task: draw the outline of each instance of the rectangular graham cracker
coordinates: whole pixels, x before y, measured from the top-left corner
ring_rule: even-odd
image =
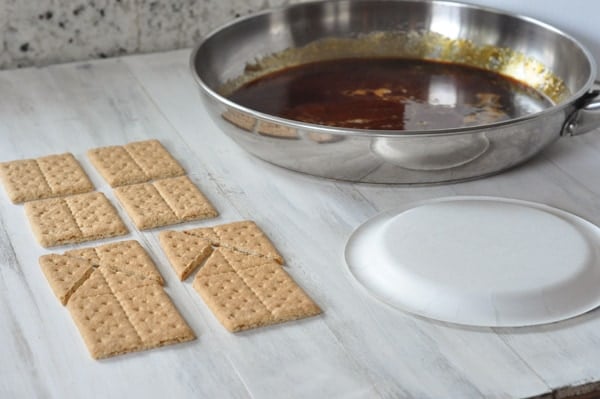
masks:
[[[68,309],[92,357],[98,359],[140,350],[144,350],[195,339],[195,335],[162,288],[163,280],[150,257],[137,241],[124,241],[91,248],[68,251],[63,254],[44,255],[40,259],[40,264],[55,294]]]
[[[240,252],[225,248],[218,248],[211,255],[194,279],[193,286],[216,317],[227,330],[235,332],[313,316],[320,314],[321,310],[312,300],[293,280],[276,261],[263,257]]]
[[[147,140],[127,144],[123,146],[110,146],[88,150],[88,157],[97,170],[110,185],[114,187],[151,181],[151,180],[185,175],[185,171],[181,166],[163,146],[158,140]]]
[[[159,180],[149,183],[143,183],[115,188],[115,194],[138,229],[143,230],[195,220],[217,217],[218,213],[202,193],[187,176],[178,177]]]
[[[18,160],[10,162],[0,163],[0,178],[10,199],[14,203],[18,203],[93,191],[94,187],[88,177],[72,154],[67,153],[56,155],[52,155],[35,159]]]
[[[96,192],[28,202],[25,205],[25,211],[36,239],[44,247],[50,247],[72,243],[76,243],[117,236],[126,234],[128,231],[114,208],[103,193]]]

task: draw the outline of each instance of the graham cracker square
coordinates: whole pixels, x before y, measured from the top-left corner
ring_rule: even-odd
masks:
[[[256,267],[239,270],[238,273],[247,285],[252,288],[253,292],[271,313],[273,323],[278,323],[313,316],[321,313],[320,309],[304,291],[300,288],[283,268],[274,262]]]
[[[29,202],[25,204],[25,211],[36,239],[44,247],[50,247],[72,243],[76,243],[117,236],[126,234],[128,231],[114,208],[102,192],[93,192],[65,197],[48,199]]]
[[[166,225],[176,224],[179,220],[176,215],[153,185],[149,183],[141,183],[133,185],[123,186],[115,189],[115,194],[118,199],[125,209],[127,213],[138,229],[144,230]]]
[[[175,343],[188,341],[195,338],[194,333],[174,306],[169,297],[159,285],[152,284],[132,289],[117,291],[115,294],[133,326],[134,326],[144,345],[144,349],[149,349]]]
[[[235,332],[313,316],[320,314],[321,310],[281,267],[276,261],[265,257],[248,254],[225,248],[217,248],[211,255],[194,279],[193,286],[222,325],[231,332]]]
[[[217,217],[218,213],[209,201],[193,182],[186,176],[177,177],[158,180],[152,183],[156,189],[181,222]]]
[[[195,220],[210,218],[217,216],[217,212],[206,198],[187,176],[159,180],[152,182],[119,187],[115,189],[115,194],[138,229],[143,230]]]
[[[148,140],[129,143],[124,146],[125,149],[144,172],[149,180],[161,179],[163,178],[181,176],[185,174],[185,170],[181,166],[158,140]]]
[[[195,279],[193,285],[196,290],[220,323],[230,332],[236,332],[258,327],[264,326],[269,324],[271,316],[268,310],[252,292],[251,290],[235,272],[210,275]]]
[[[76,221],[67,204],[63,198],[58,198],[28,202],[25,206],[25,211],[29,221],[32,230],[39,243],[44,247],[50,247],[69,243],[82,241],[83,235]]]
[[[163,146],[158,140],[146,140],[127,144],[123,146],[110,146],[88,150],[88,156],[92,163],[108,183],[113,187],[146,182],[150,180],[184,175],[185,171],[181,166]]]
[[[93,185],[73,155],[69,153],[52,155],[35,159],[18,160],[10,162],[0,163],[0,180],[3,184],[9,197],[13,203],[18,203],[55,197],[88,192],[94,190]]]
[[[66,305],[93,359],[100,359],[143,349],[143,342],[130,321],[115,295],[111,293],[97,296],[72,298]]]
[[[147,181],[148,177],[125,149],[121,146],[110,146],[88,150],[88,157],[93,165],[105,180],[113,187]]]
[[[36,161],[50,188],[53,196],[64,196],[89,192],[95,190],[93,185],[79,163],[71,153],[64,153],[66,154],[54,155],[38,158]]]

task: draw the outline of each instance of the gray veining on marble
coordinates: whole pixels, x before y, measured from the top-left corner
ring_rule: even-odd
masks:
[[[154,52],[191,47],[205,34],[226,22],[262,9],[310,0],[52,0],[0,0],[0,70],[28,66],[39,66],[72,61],[111,57],[127,54]],[[585,20],[584,16],[596,14],[600,7],[587,0],[556,0],[551,8],[546,7],[546,0],[531,0],[524,3],[519,0],[462,0],[470,3],[498,7],[513,12],[522,13],[549,22],[573,34],[591,49],[600,62],[600,42],[597,37],[593,20]]]
[[[0,0],[0,34],[2,49],[0,53],[0,70],[34,65],[38,66],[71,61],[110,57],[126,54],[167,50],[193,46],[204,34],[229,20],[263,9],[291,3],[298,0],[230,0],[226,1],[208,0],[88,0],[77,1],[67,0],[39,0],[35,1],[9,0]]]

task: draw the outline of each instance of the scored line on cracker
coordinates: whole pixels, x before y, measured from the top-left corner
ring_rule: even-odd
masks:
[[[31,159],[19,160],[0,163],[0,178],[10,199],[14,203],[18,203],[93,191],[94,187],[79,163],[72,154],[66,153]]]
[[[114,187],[145,182],[157,179],[180,176],[186,173],[181,166],[158,140],[147,140],[145,141],[132,142],[121,146],[111,146],[92,149],[88,151],[88,156],[93,165],[109,184]]]
[[[206,260],[211,253],[213,246],[234,249],[239,252],[262,256],[273,260],[283,265],[283,258],[266,235],[254,221],[246,220],[209,227],[178,231],[166,230],[159,233],[159,241],[173,269],[181,280],[185,279],[202,263]]]
[[[142,183],[115,188],[115,194],[138,229],[143,230],[190,221],[216,217],[218,213],[209,201],[188,176],[163,179],[148,183]]]

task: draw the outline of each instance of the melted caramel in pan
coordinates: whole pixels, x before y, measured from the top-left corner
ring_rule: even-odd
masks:
[[[294,120],[330,126],[382,130],[425,130],[464,127],[491,123],[511,119],[542,110],[553,105],[546,97],[525,84],[495,72],[458,64],[402,58],[349,58],[309,63],[284,69],[267,75],[243,85],[228,97],[235,102],[258,111]]]

